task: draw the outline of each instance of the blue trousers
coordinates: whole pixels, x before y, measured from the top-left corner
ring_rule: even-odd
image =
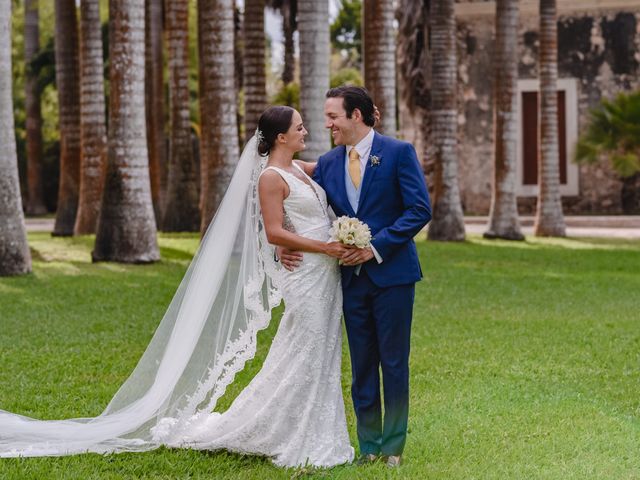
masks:
[[[409,369],[410,333],[415,292],[415,284],[382,288],[375,286],[363,268],[359,275],[353,277],[347,286],[343,287],[344,300],[343,305],[352,369],[352,398],[357,419],[357,433],[361,454],[401,455],[406,442],[409,395]],[[382,416],[380,384],[380,369],[384,395],[384,422]]]

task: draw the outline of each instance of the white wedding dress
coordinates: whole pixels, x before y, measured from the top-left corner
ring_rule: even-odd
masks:
[[[303,263],[293,273],[285,270],[273,260],[273,247],[267,243],[258,200],[257,183],[267,160],[258,156],[255,135],[245,148],[221,204],[141,360],[101,414],[95,417],[58,420],[39,420],[0,409],[0,457],[60,456],[90,452],[103,453],[152,450],[163,445],[215,450],[221,449],[268,456],[280,466],[331,466],[351,461],[354,453],[348,438],[340,379],[341,347],[341,291],[337,261],[325,255],[305,253]],[[286,172],[280,171],[291,191],[284,203],[286,227],[300,235],[327,241],[330,219],[324,191],[309,178],[309,185]],[[224,413],[214,413],[217,402],[245,363],[255,356],[257,332],[269,325],[272,310],[284,298],[286,309],[262,369]]]
[[[275,464],[282,466],[332,466],[352,461],[354,453],[348,437],[341,384],[341,355],[342,335],[341,322],[342,298],[339,267],[336,259],[322,254],[305,253],[301,264],[293,273],[282,268],[271,274],[284,299],[285,310],[278,329],[261,370],[224,413],[201,413],[179,428],[173,428],[174,419],[163,419],[155,430],[157,439],[167,445],[211,450],[223,449],[272,457]],[[329,239],[330,220],[325,191],[307,176],[308,184],[286,171],[273,167],[266,167],[279,173],[289,186],[290,194],[284,201],[285,228],[301,236],[324,241]]]

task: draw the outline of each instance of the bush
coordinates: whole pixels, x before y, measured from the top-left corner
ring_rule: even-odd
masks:
[[[353,68],[344,68],[337,71],[331,78],[330,84],[331,88],[334,88],[343,85],[363,86],[364,82],[360,73],[357,69]]]
[[[293,82],[283,86],[271,99],[271,104],[276,105],[286,105],[294,108],[298,110],[300,109],[300,88],[299,84]]]

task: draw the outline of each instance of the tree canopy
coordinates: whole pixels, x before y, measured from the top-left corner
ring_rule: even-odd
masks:
[[[337,16],[331,25],[330,30],[330,36],[332,45],[336,50],[343,51],[348,57],[355,56],[355,62],[359,65],[361,61],[361,51],[362,40],[361,36],[362,0],[342,0],[340,9]]]

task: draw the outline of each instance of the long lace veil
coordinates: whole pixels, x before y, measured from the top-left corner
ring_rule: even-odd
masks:
[[[134,371],[120,388],[104,411],[98,417],[63,420],[38,420],[0,410],[0,457],[63,455],[85,452],[148,451],[159,446],[158,426],[168,428],[161,420],[171,418],[170,428],[178,428],[193,416],[211,411],[235,376],[255,354],[257,332],[269,324],[271,308],[280,303],[281,298],[273,281],[278,272],[268,253],[269,249],[261,222],[257,192],[258,177],[267,160],[258,156],[255,136],[244,149],[224,198],[159,326]]]

